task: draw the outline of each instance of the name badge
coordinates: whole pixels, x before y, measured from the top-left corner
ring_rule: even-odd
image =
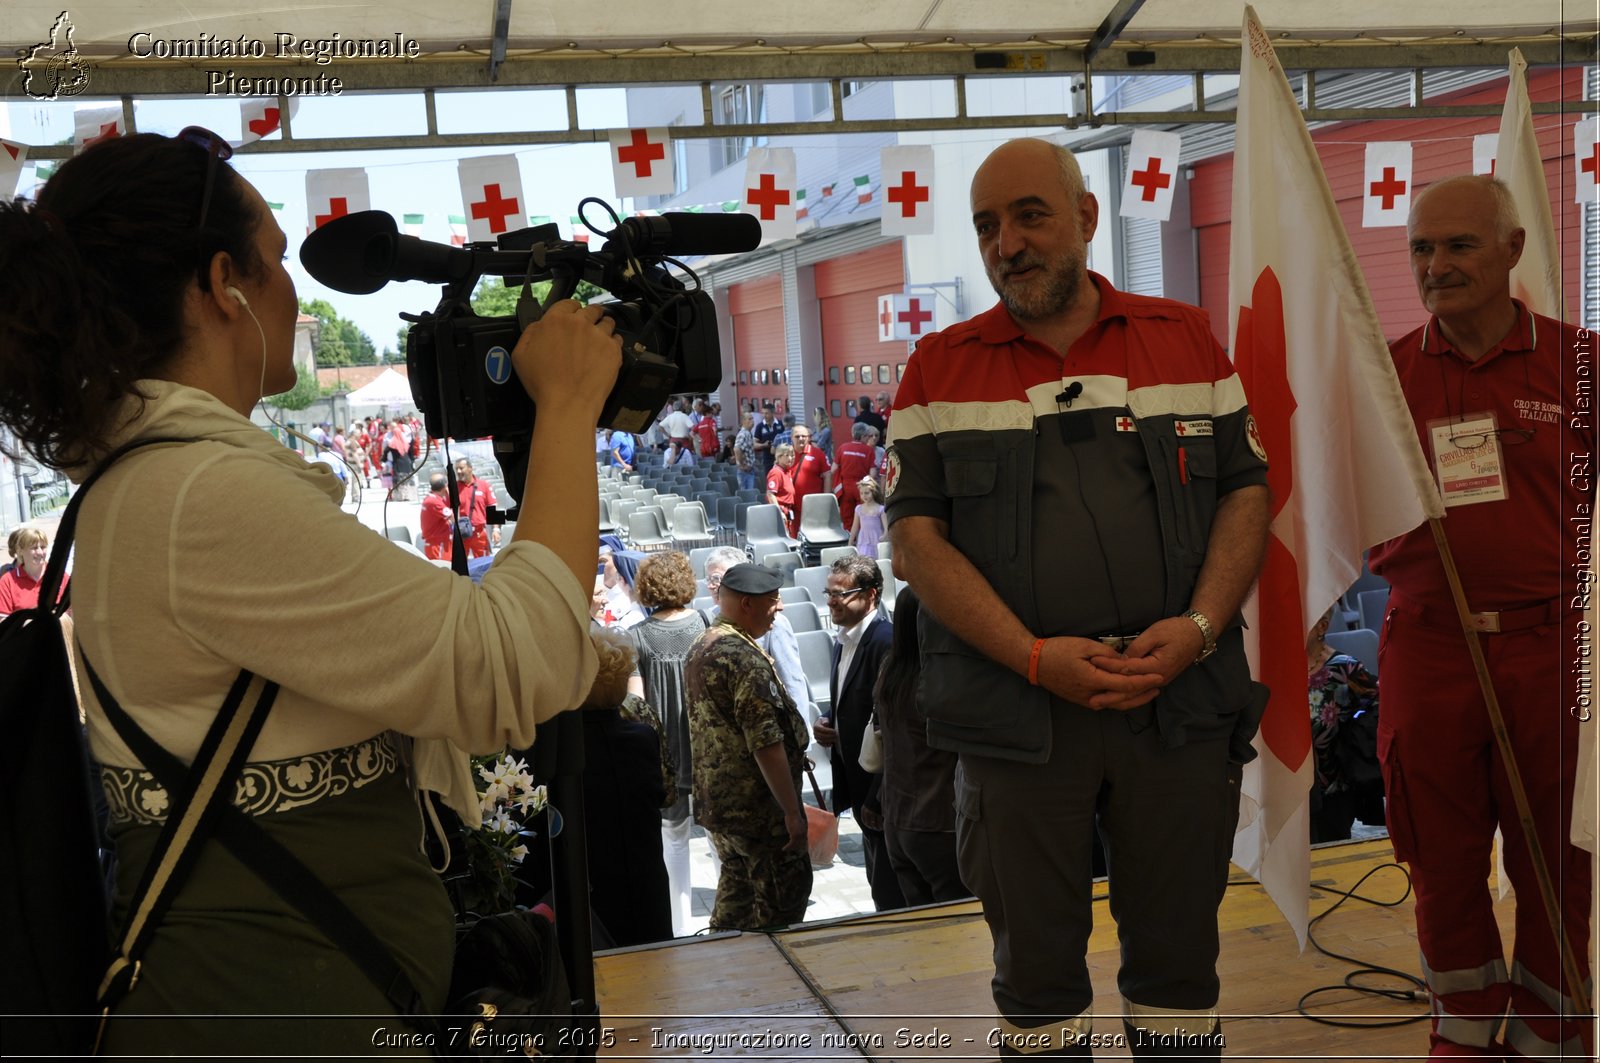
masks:
[[[1505,500],[1508,496],[1502,448],[1493,411],[1469,413],[1460,418],[1448,418],[1429,421],[1427,425],[1436,475],[1445,507]]]

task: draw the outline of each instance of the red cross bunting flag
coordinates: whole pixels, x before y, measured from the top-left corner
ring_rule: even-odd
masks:
[[[1411,142],[1371,142],[1366,145],[1363,187],[1363,227],[1405,226],[1411,201],[1412,147]]]
[[[526,227],[527,207],[522,191],[519,165],[515,155],[508,154],[464,159],[459,162],[458,167],[462,198],[466,209],[469,242],[492,242],[506,232]]]
[[[793,148],[753,148],[748,155],[742,209],[758,218],[761,224],[763,241],[787,239],[795,237],[797,226],[795,194],[796,188],[796,167],[795,154]]]
[[[308,222],[308,233],[337,218],[370,209],[370,194],[367,175],[362,167],[307,171],[306,178]]]
[[[102,141],[125,133],[122,107],[118,106],[81,108],[74,112],[74,148],[75,152]]]
[[[1178,133],[1140,129],[1133,133],[1119,212],[1120,216],[1165,221],[1169,220],[1175,192],[1181,137]]]
[[[1472,143],[1472,167],[1471,172],[1475,175],[1495,176],[1498,150],[1498,132],[1474,135]]]
[[[1594,203],[1600,200],[1600,119],[1593,118],[1574,124],[1574,152],[1576,163],[1576,203]]]
[[[1304,644],[1313,624],[1361,571],[1363,550],[1443,513],[1364,279],[1301,111],[1270,40],[1248,6],[1242,31],[1229,261],[1229,312],[1237,379],[1218,385],[1212,403],[1250,403],[1249,441],[1267,463],[1273,520],[1258,590],[1246,607],[1246,650],[1255,676],[1273,691],[1253,746],[1262,754],[1244,767],[1233,860],[1261,883],[1305,946],[1309,916],[1309,796],[1314,770]]]
[[[0,196],[8,198],[13,197],[20,181],[23,165],[27,157],[27,145],[6,140],[0,139]]]
[[[236,143],[240,145],[247,144],[281,131],[284,117],[275,98],[248,99],[241,103],[241,138]],[[288,115],[290,121],[297,114],[299,98],[289,98]]]
[[[675,190],[674,153],[668,130],[664,128],[612,130],[609,135],[611,159],[617,197],[656,195],[671,195]]]
[[[883,148],[881,153],[882,183],[884,198],[881,214],[882,232],[886,235],[920,235],[934,232],[933,204],[931,200],[934,169],[934,153],[931,144]]]

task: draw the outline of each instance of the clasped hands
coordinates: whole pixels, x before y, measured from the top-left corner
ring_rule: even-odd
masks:
[[[1147,704],[1175,677],[1196,660],[1205,643],[1197,624],[1185,616],[1167,618],[1149,627],[1121,652],[1094,639],[1065,636],[1046,639],[1041,649],[1037,673],[1039,685],[1064,700],[1095,709],[1129,710]]]

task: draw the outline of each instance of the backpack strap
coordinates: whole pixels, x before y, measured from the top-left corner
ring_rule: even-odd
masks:
[[[160,777],[174,801],[134,896],[120,942],[99,990],[103,1029],[111,1008],[138,982],[141,956],[200,853],[201,844],[224,807],[229,807],[232,787],[278,693],[277,683],[261,682],[254,706],[248,714],[240,713],[247,693],[257,677],[242,669],[202,742],[191,768]],[[122,709],[84,655],[85,672],[107,716],[127,744],[148,765],[139,746],[160,748]]]
[[[409,1016],[422,1013],[422,997],[385,944],[295,854],[229,801],[218,806],[211,832],[227,851],[253,872],[350,957],[400,1014]],[[152,774],[173,793],[191,770],[140,728],[110,696],[91,668],[87,673],[118,734]],[[150,864],[154,866],[162,852],[160,842]],[[241,671],[240,680],[254,679],[250,673]],[[169,829],[177,813],[176,807],[167,822]],[[278,685],[267,683],[274,697]],[[266,713],[257,706],[263,721]]]

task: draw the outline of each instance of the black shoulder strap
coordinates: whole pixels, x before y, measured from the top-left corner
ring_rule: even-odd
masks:
[[[155,437],[138,439],[124,444],[111,451],[91,472],[79,486],[66,507],[56,533],[55,542],[40,585],[39,601],[61,615],[69,604],[68,600],[58,600],[74,538],[77,518],[88,489],[118,460],[131,451],[152,445],[187,443],[195,440],[175,437]]]

